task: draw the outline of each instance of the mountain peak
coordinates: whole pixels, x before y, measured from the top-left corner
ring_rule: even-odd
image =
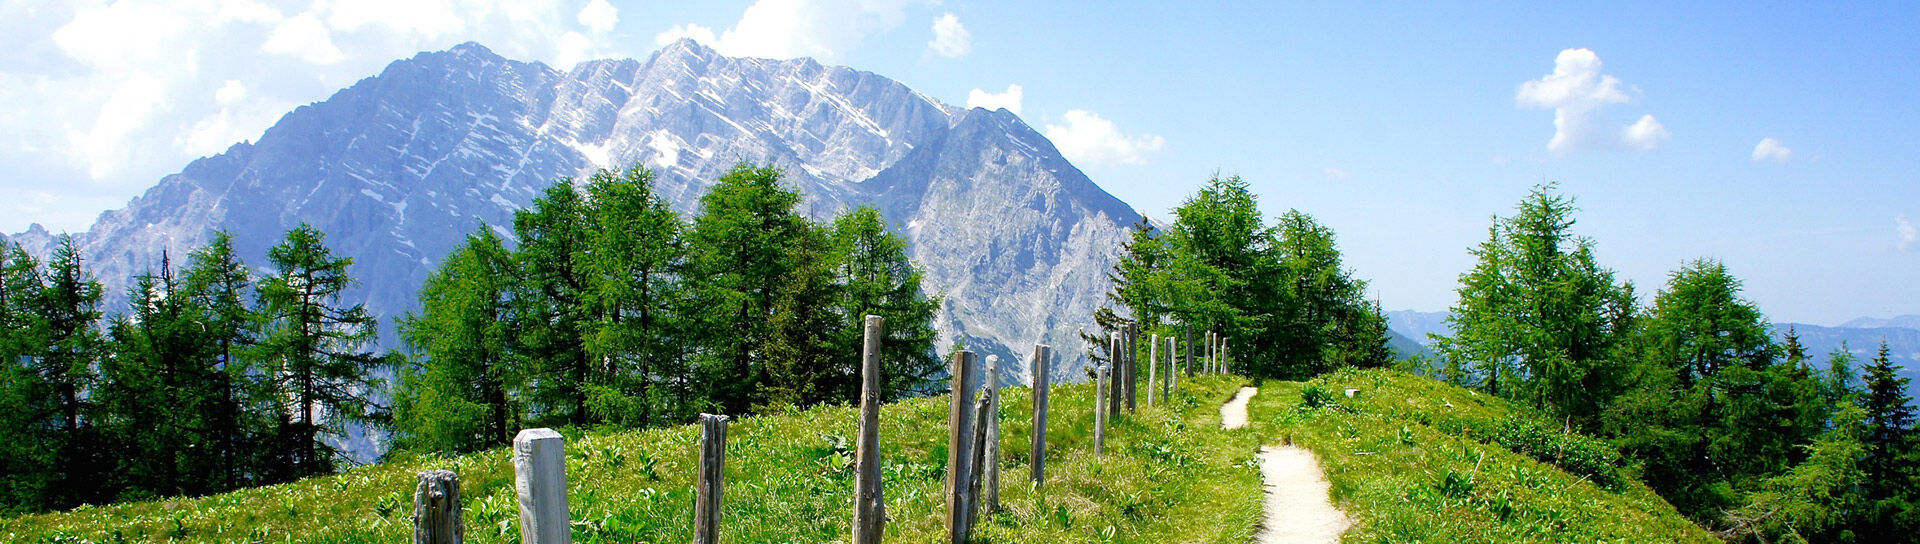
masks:
[[[471,55],[487,57],[499,57],[492,50],[475,41],[468,41],[456,45],[449,49],[447,51],[459,56],[466,56]]]

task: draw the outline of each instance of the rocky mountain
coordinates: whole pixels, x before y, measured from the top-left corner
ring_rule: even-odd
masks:
[[[234,233],[238,251],[257,267],[286,230],[304,221],[324,230],[334,251],[354,258],[355,297],[387,322],[416,307],[416,289],[440,259],[481,223],[510,236],[511,216],[556,179],[640,163],[656,170],[661,191],[689,214],[709,185],[738,161],[772,162],[806,195],[805,210],[821,220],[853,205],[874,204],[910,242],[912,257],[925,268],[928,288],[944,295],[941,346],[963,339],[974,350],[1002,355],[1008,382],[1027,381],[1025,356],[1034,343],[1051,343],[1064,358],[1055,380],[1080,375],[1078,327],[1087,322],[1107,285],[1105,276],[1138,213],[1093,183],[1032,128],[1010,112],[955,108],[877,74],[812,61],[728,57],[684,39],[643,60],[597,60],[563,72],[538,63],[508,60],[473,42],[401,60],[325,100],[289,112],[256,140],[192,162],[122,208],[102,214],[88,232],[74,234],[92,271],[122,300],[127,277],[156,266],[163,250],[180,256],[220,228]],[[53,237],[37,228],[11,237],[44,256]]]

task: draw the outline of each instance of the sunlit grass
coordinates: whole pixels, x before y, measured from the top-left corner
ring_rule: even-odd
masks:
[[[1217,408],[1242,382],[1231,376],[1187,379],[1171,405],[1147,408],[1113,423],[1105,457],[1091,455],[1091,389],[1081,384],[1054,388],[1049,428],[1048,486],[1042,493],[1029,482],[1030,391],[1008,388],[1002,414],[1002,513],[983,517],[976,535],[985,542],[1245,543],[1259,517],[1259,476],[1252,460],[1259,439],[1249,433],[1218,430]],[[0,520],[0,540],[24,542],[216,541],[225,542],[404,542],[410,537],[414,475],[428,469],[452,469],[461,479],[468,542],[518,542],[517,510],[509,455],[505,449],[454,457],[414,456],[293,483],[200,498],[141,502]],[[730,429],[722,539],[731,542],[836,542],[850,539],[852,474],[850,448],[856,432],[856,409],[829,405],[804,411],[738,419]],[[568,430],[568,474],[576,542],[690,542],[697,429],[687,426],[646,431],[607,432]],[[947,398],[933,397],[889,405],[883,411],[881,433],[889,542],[942,542]]]
[[[1420,377],[1387,370],[1332,373],[1308,383],[1267,382],[1251,404],[1250,418],[1256,431],[1276,442],[1290,440],[1316,453],[1330,481],[1333,498],[1356,522],[1343,538],[1346,543],[1471,542],[1718,542],[1713,537],[1677,514],[1671,506],[1629,476],[1607,487],[1503,446],[1495,434],[1519,421],[1548,425],[1538,414],[1497,399]],[[1310,387],[1331,393],[1331,403],[1315,409],[1302,406],[1302,391]],[[1585,437],[1569,436],[1570,443],[1587,444]],[[1355,398],[1344,397],[1345,389],[1359,389]]]

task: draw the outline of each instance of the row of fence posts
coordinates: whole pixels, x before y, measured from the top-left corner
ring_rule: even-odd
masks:
[[[981,510],[989,514],[999,510],[999,357],[990,355],[981,369],[974,352],[961,350],[951,354],[952,392],[949,419],[946,525],[949,543],[967,543]],[[563,436],[549,428],[523,430],[514,438],[512,451],[522,542],[528,544],[571,544],[571,532]],[[880,344],[884,334],[884,318],[870,315],[865,317],[859,428],[857,443],[852,544],[880,544],[887,518],[881,479],[878,430],[881,399]],[[1104,456],[1107,425],[1123,409],[1135,411],[1138,327],[1131,323],[1110,335],[1109,362],[1095,365],[1094,454]],[[724,476],[727,415],[699,414],[700,450],[694,514],[694,544],[718,543]],[[464,540],[458,477],[452,471],[434,470],[420,473],[415,494],[415,544],[458,544]],[[1035,486],[1044,485],[1052,349],[1038,344],[1032,352],[1032,424],[1030,476]],[[1164,404],[1177,389],[1178,377],[1192,367],[1194,353],[1189,348],[1181,365],[1175,338],[1167,338],[1167,357],[1159,357],[1159,335],[1149,338],[1148,406],[1154,405],[1156,387]],[[1226,342],[1210,330],[1206,335],[1201,372],[1225,372]],[[1166,380],[1159,380],[1158,367],[1167,365]]]

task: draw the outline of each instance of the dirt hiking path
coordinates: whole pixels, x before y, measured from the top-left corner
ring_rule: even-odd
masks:
[[[1247,403],[1259,390],[1254,387],[1242,387],[1231,400],[1222,406],[1221,413],[1222,429],[1236,429],[1244,427],[1247,423]]]
[[[1316,459],[1311,452],[1298,446],[1285,445],[1276,447],[1263,447],[1259,456],[1266,495],[1264,503],[1264,518],[1255,539],[1256,544],[1337,544],[1341,534],[1351,525],[1351,521],[1329,502],[1329,486]],[[1234,397],[1220,408],[1223,429],[1237,429],[1247,426],[1247,403],[1259,390],[1253,387],[1242,387]]]

